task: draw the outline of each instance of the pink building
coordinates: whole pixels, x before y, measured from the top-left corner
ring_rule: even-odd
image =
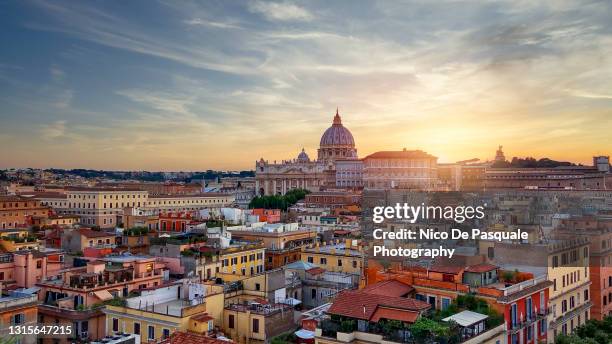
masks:
[[[0,255],[0,281],[5,286],[11,286],[15,288],[31,288],[37,283],[51,277],[59,275],[60,270],[64,268],[64,252],[59,250],[48,249],[39,251],[21,251]]]

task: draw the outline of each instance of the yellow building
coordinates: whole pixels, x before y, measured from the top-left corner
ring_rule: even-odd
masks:
[[[38,250],[40,246],[40,242],[35,237],[31,236],[28,230],[22,229],[0,229],[0,246],[4,251],[9,252],[15,252],[23,250]]]
[[[177,331],[188,331],[206,334],[216,328],[221,328],[223,323],[224,301],[223,286],[218,286],[187,282],[187,283],[161,287],[153,290],[146,290],[142,292],[141,296],[127,299],[125,305],[121,306],[113,305],[108,305],[104,311],[106,318],[106,329],[108,336],[118,332],[140,334],[141,343],[147,343],[169,337],[173,333]]]
[[[239,243],[225,249],[222,249],[219,253],[219,260],[221,264],[220,270],[215,276],[221,278],[225,281],[233,281],[242,279],[245,276],[250,276],[261,273],[265,271],[264,263],[265,247],[259,243]]]
[[[549,327],[555,337],[560,334],[570,334],[577,327],[585,323],[590,318],[590,309],[592,305],[589,289],[590,284],[589,257],[589,243],[587,238],[580,237],[572,240],[558,240],[548,245],[548,279],[554,283],[550,288],[550,302],[552,310]]]
[[[317,243],[314,247],[306,249],[301,253],[301,260],[310,263],[314,264],[328,271],[340,272],[359,275],[363,276],[364,262],[364,252],[357,244],[356,240],[347,239],[345,242],[328,245],[320,245]]]

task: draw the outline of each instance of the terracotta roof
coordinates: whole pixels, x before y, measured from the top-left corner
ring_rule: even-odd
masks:
[[[370,320],[372,322],[377,322],[381,319],[397,320],[410,323],[414,323],[418,318],[420,312],[400,310],[389,308],[379,307],[375,312]]]
[[[84,236],[90,238],[104,237],[115,236],[115,235],[116,234],[107,232],[99,231],[95,231],[91,229],[87,228],[79,229],[79,233]]]
[[[386,280],[388,281],[383,281],[373,284],[366,286],[362,291],[367,293],[386,296],[399,297],[403,296],[409,293],[415,289],[409,285],[396,280]]]
[[[210,337],[201,334],[186,332],[175,332],[169,338],[162,341],[159,343],[168,344],[225,344],[234,343],[234,341],[228,340],[222,340]]]
[[[429,271],[444,273],[451,274],[456,274],[461,272],[465,269],[464,268],[460,266],[456,266],[436,265],[438,266],[433,266],[429,268]]]
[[[214,320],[214,318],[209,315],[210,314],[204,313],[192,317],[191,319],[197,321],[205,322],[212,320]]]
[[[329,314],[335,314],[365,320],[370,320],[379,307],[391,308],[399,310],[418,312],[426,310],[432,307],[428,303],[414,299],[388,296],[373,294],[361,291],[343,291],[337,297],[328,311]]]
[[[325,269],[319,267],[315,267],[305,271],[312,275],[317,275],[325,272]]]
[[[469,272],[480,273],[486,272],[498,269],[500,267],[491,264],[481,263],[483,264],[478,264],[470,266],[468,266],[465,270],[465,272]]]
[[[373,159],[400,159],[421,158],[430,158],[434,159],[437,158],[433,156],[420,150],[404,150],[398,151],[382,151],[376,152],[367,156],[362,160]]]

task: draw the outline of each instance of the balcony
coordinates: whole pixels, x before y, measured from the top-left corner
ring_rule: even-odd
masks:
[[[545,309],[544,311],[540,310],[536,313],[537,312],[533,312],[528,318],[518,322],[511,324],[509,332],[513,334],[543,319],[546,320],[550,313],[550,309]]]

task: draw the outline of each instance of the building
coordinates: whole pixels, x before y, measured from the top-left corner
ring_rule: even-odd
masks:
[[[10,343],[11,334],[9,326],[35,326],[38,322],[38,314],[37,307],[39,303],[36,295],[26,294],[13,291],[6,296],[1,296],[1,287],[0,290],[0,338],[9,338]],[[36,337],[22,335],[13,337],[20,343],[36,343]]]
[[[592,319],[602,320],[606,316],[612,316],[612,219],[592,216],[582,216],[580,217],[570,217],[566,219],[562,219],[558,227],[554,231],[557,236],[566,239],[571,239],[577,237],[581,237],[586,238],[589,242],[589,269],[591,285],[590,288],[590,299],[592,303],[590,314]]]
[[[327,245],[324,242],[322,246],[318,243],[313,247],[304,249],[301,254],[301,260],[308,263],[315,264],[321,268],[333,272],[340,272],[352,274],[360,276],[364,276],[365,256],[364,252],[357,244],[356,240],[347,239],[343,243],[339,243]]]
[[[348,206],[360,204],[361,199],[361,195],[358,193],[350,191],[332,190],[323,191],[313,192],[305,196],[304,203],[306,207],[319,207],[333,209],[340,208],[344,208]]]
[[[234,201],[234,196],[220,193],[209,193],[193,195],[149,195],[148,191],[144,191],[137,188],[85,187],[72,187],[67,189],[62,193],[45,193],[31,195],[36,199],[40,200],[41,204],[50,206],[56,213],[64,215],[77,215],[81,218],[80,223],[84,225],[97,226],[101,228],[113,228],[120,224],[126,211],[133,215],[139,215],[175,212],[196,212],[202,209],[218,208],[231,205]]]
[[[262,158],[256,162],[256,175],[255,188],[258,195],[267,195],[284,194],[289,190],[296,188],[307,189],[311,191],[318,191],[324,188],[336,186],[336,160],[357,160],[357,152],[352,134],[342,123],[340,114],[336,111],[332,125],[323,134],[320,141],[320,146],[317,152],[317,160],[311,160],[303,148],[296,159],[270,163]]]
[[[74,326],[74,334],[76,338],[93,340],[102,338],[106,335],[105,320],[102,308],[108,301],[126,297],[134,290],[142,290],[162,285],[167,280],[168,276],[165,265],[153,257],[129,256],[114,256],[88,262],[87,266],[63,270],[59,277],[48,278],[36,284],[39,289],[39,300],[43,302],[39,307],[39,323],[46,323],[69,324]]]
[[[140,335],[141,343],[147,343],[160,341],[170,338],[173,333],[189,331],[203,335],[208,335],[221,326],[222,320],[224,300],[223,287],[219,286],[202,284],[188,280],[184,280],[174,284],[142,291],[140,296],[125,299],[125,305],[109,305],[104,309],[106,333],[110,335],[118,333],[130,333]]]
[[[264,259],[266,250],[262,243],[242,242],[238,242],[229,247],[219,251],[219,260],[221,263],[220,271],[215,276],[221,278],[225,281],[230,281],[239,280],[246,276],[250,276],[261,273],[265,271],[265,263]]]
[[[335,186],[338,188],[361,189],[363,186],[363,161],[354,159],[337,159],[335,165],[336,163],[336,182]]]
[[[186,332],[178,331],[174,333],[169,337],[165,340],[161,341],[160,344],[230,344],[234,342],[225,338],[219,339],[210,337],[210,336],[200,334],[191,332]]]
[[[88,249],[106,249],[109,254],[112,249],[116,247],[116,235],[114,232],[96,231],[89,228],[81,228],[70,231],[64,231],[62,237],[61,243],[64,250],[75,253],[78,252],[84,253]]]
[[[231,230],[232,237],[236,239],[240,239],[248,241],[261,241],[266,249],[265,252],[265,269],[268,270],[277,268],[299,260],[301,256],[301,249],[306,246],[313,245],[317,242],[317,235],[316,231],[310,230],[299,230],[296,222],[295,226],[287,228],[286,224],[269,224],[259,228],[255,228],[251,230]]]
[[[510,267],[519,266],[543,272],[551,283],[548,291],[550,315],[548,328],[553,334],[549,337],[550,341],[559,334],[571,334],[575,328],[583,324],[589,319],[592,305],[590,290],[589,243],[588,239],[583,237],[575,237],[567,240],[551,239],[548,243],[536,244],[523,244],[495,243],[492,251],[488,250],[499,264]]]
[[[48,217],[50,208],[43,205],[40,201],[25,197],[19,196],[0,196],[0,229],[10,229],[27,227],[32,224],[32,217],[43,218]]]
[[[339,343],[390,342],[404,342],[410,337],[409,330],[399,330],[392,336],[385,336],[376,329],[376,325],[384,319],[397,321],[409,326],[419,319],[430,308],[429,304],[415,299],[384,295],[360,290],[358,291],[344,291],[340,293],[326,313],[331,317],[322,321],[316,330],[315,342],[323,344]],[[341,323],[352,324],[350,329]]]
[[[437,185],[437,158],[420,150],[409,151],[404,149],[401,151],[382,151],[371,154],[363,159],[363,178],[364,188],[371,189],[392,189],[396,188],[403,189],[434,190]]]

